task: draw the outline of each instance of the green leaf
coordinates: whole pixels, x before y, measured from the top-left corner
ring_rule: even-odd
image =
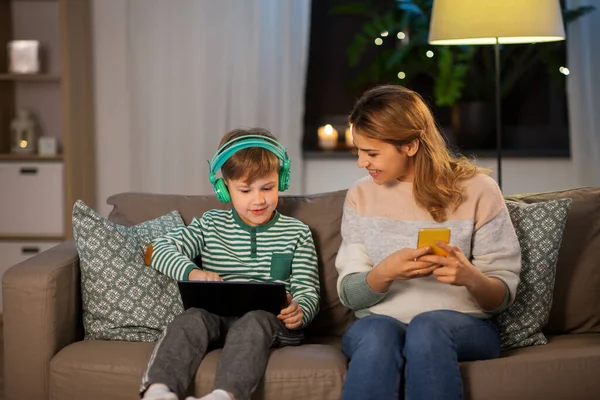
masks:
[[[582,6],[574,9],[564,10],[563,11],[563,22],[566,24],[576,20],[582,16],[591,12],[597,9],[593,6]]]
[[[398,0],[397,5],[398,9],[411,13],[417,14],[418,15],[422,15],[424,14],[422,9],[413,1],[409,0]]]
[[[329,14],[336,15],[356,15],[370,17],[374,15],[373,9],[369,5],[362,2],[356,2],[332,7],[329,11]]]
[[[359,62],[366,49],[367,46],[370,41],[362,32],[358,32],[355,36],[353,41],[348,48],[347,52],[349,64],[351,67],[355,67]]]
[[[438,73],[435,80],[434,89],[434,94],[436,105],[441,106],[449,106],[453,104],[461,98],[463,89],[465,85],[465,77],[468,71],[468,65],[466,62],[457,60],[460,58],[466,61],[469,53],[465,52],[455,57],[452,50],[447,47],[441,47],[437,53],[438,61]]]
[[[377,37],[378,37],[381,31],[377,29],[376,24],[378,24],[379,20],[375,19],[371,21],[364,24],[363,27],[362,31],[373,40]]]

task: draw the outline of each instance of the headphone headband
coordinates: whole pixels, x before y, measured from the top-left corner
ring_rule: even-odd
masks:
[[[227,142],[219,148],[209,163],[209,181],[214,185],[216,181],[216,174],[219,170],[229,158],[239,151],[247,148],[258,147],[263,148],[271,152],[279,158],[282,162],[282,166],[287,170],[289,170],[290,161],[287,155],[287,152],[284,147],[275,140],[269,137],[260,135],[245,135],[233,139]]]
[[[213,157],[209,164],[211,175],[215,175],[218,171],[229,158],[239,151],[247,148],[258,147],[268,150],[278,157],[283,163],[288,162],[288,158],[286,150],[276,141],[268,137],[259,135],[247,135],[232,139],[219,148]],[[268,139],[269,141],[263,140]]]
[[[279,191],[284,191],[289,188],[290,176],[290,160],[284,147],[275,140],[269,137],[260,135],[245,135],[232,139],[219,148],[209,163],[210,172],[209,177],[210,182],[213,186],[216,198],[220,201],[226,203],[231,201],[231,197],[227,188],[225,182],[222,178],[216,179],[216,173],[232,155],[243,149],[254,147],[258,147],[266,149],[278,157],[282,162],[278,172],[279,178],[278,185]]]

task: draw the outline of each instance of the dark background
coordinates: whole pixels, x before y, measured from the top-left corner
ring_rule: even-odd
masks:
[[[306,153],[321,152],[318,148],[317,129],[326,123],[344,125],[354,103],[364,91],[375,84],[359,86],[353,84],[359,67],[353,69],[348,66],[347,50],[355,34],[366,20],[361,16],[333,15],[329,12],[333,6],[352,2],[348,0],[319,0],[312,2],[310,40],[305,99],[304,133],[303,148]],[[550,78],[543,65],[534,65],[502,101],[502,133],[504,154],[509,156],[536,157],[569,157],[568,115],[564,82]],[[494,113],[487,114],[488,128],[475,137],[461,140],[460,147],[451,130],[451,107],[435,107],[433,99],[433,82],[428,76],[414,78],[407,86],[421,94],[430,106],[449,142],[457,151],[478,156],[494,156],[496,147]],[[344,139],[343,130],[338,128],[340,144],[338,152],[350,153],[341,143]],[[378,49],[374,44],[365,55],[366,60]],[[395,79],[382,83],[402,84],[401,80]],[[566,44],[559,47],[564,56]],[[493,54],[493,45],[486,50]],[[510,69],[510,64],[502,67]],[[337,153],[329,151],[324,154]]]

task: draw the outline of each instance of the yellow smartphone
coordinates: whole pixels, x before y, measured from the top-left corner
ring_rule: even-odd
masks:
[[[450,228],[423,228],[419,230],[417,248],[429,246],[431,247],[435,255],[447,256],[447,252],[435,244],[437,240],[438,241],[449,243],[450,241],[450,236],[451,232]]]

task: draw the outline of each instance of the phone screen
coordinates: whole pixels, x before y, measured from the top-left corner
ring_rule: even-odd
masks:
[[[443,249],[436,245],[436,241],[441,241],[446,243],[450,243],[450,235],[451,231],[450,228],[424,228],[419,230],[417,248],[420,248],[428,246],[432,248],[434,254],[443,256],[447,256],[447,252]]]

